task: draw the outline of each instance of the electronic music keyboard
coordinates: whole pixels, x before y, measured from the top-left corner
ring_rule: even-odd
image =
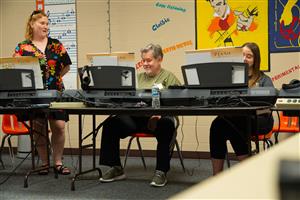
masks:
[[[162,90],[160,98],[162,106],[203,106],[216,105],[221,99],[224,106],[226,103],[226,99],[239,99],[242,101],[247,102],[251,105],[269,105],[275,103],[277,96],[277,92],[275,88],[271,87],[262,87],[258,88],[249,88],[221,89],[189,89],[185,88],[181,89],[168,89]],[[133,90],[123,91],[96,90],[92,91],[74,90],[67,90],[62,93],[60,101],[65,102],[74,102],[78,101],[85,102],[89,106],[103,107],[126,106],[130,106],[132,103],[132,107],[139,106],[151,105],[151,90]]]
[[[0,92],[0,106],[7,107],[7,106],[14,107],[23,107],[35,105],[43,105],[50,104],[50,102],[60,99],[60,94],[61,93],[56,90],[36,90],[32,91],[14,91]]]

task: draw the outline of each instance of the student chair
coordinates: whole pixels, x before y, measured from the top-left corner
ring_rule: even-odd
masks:
[[[284,116],[282,112],[280,112],[279,117],[279,128],[278,125],[273,127],[272,132],[276,134],[274,134],[275,139],[275,143],[278,143],[278,139],[279,133],[283,132],[294,133],[300,132],[299,121],[299,117],[295,116]]]
[[[155,137],[155,135],[154,134],[142,133],[133,133],[132,135],[131,133],[131,137],[129,140],[125,156],[123,168],[125,168],[127,160],[130,150],[131,144],[134,138],[136,138],[137,143],[138,147],[141,157],[144,168],[146,169],[146,165],[142,149],[139,138],[146,138]],[[170,157],[172,157],[174,146],[175,145],[182,168],[185,173],[185,167],[183,162],[183,158],[178,142],[176,138],[173,144]],[[176,126],[175,129],[176,133],[175,134],[175,138],[177,135],[177,130],[179,126],[179,121],[178,117],[175,117],[175,122]]]
[[[272,146],[273,146],[273,141],[272,143],[271,137],[273,136],[273,132],[272,129],[269,133],[265,134],[259,134],[256,136],[252,136],[251,140],[255,143],[256,147],[255,153],[258,153],[259,151],[259,143],[262,142],[263,142],[263,147],[264,151],[266,148],[266,144],[268,149],[269,148]]]
[[[2,130],[4,134],[1,145],[0,152],[0,161],[3,168],[4,170],[4,165],[2,159],[2,153],[4,146],[6,138],[8,139],[8,142],[10,155],[13,155],[11,141],[11,137],[14,136],[25,135],[29,135],[29,131],[27,127],[25,126],[23,122],[20,122],[18,121],[16,116],[14,115],[4,114],[2,118]]]

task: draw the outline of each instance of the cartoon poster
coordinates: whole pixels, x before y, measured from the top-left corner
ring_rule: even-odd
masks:
[[[269,71],[269,58],[268,35],[268,0],[253,0],[249,1],[233,0],[196,0],[196,37],[197,41],[196,46],[197,49],[204,49],[220,47],[235,46],[240,46],[247,42],[255,42],[259,45],[261,52],[261,70]]]
[[[299,17],[300,13],[300,0],[273,0],[269,2],[269,24],[270,38],[269,42],[270,48],[270,52],[285,52],[300,51],[300,21]]]

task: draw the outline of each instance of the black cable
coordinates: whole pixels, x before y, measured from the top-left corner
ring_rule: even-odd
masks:
[[[70,133],[69,122],[67,126],[68,131],[66,132],[68,132],[68,136],[70,149],[71,163],[71,164],[75,171],[77,170],[77,166],[74,165],[74,160],[72,147]]]
[[[0,182],[0,185],[2,185],[9,180],[9,178],[13,175],[14,175],[15,172],[21,165],[28,157],[32,152],[29,152],[25,157],[22,161],[21,159],[21,162],[10,172],[9,173],[7,177],[3,180]]]
[[[200,145],[198,137],[198,128],[197,130],[198,122],[198,116],[196,116],[195,127],[195,132],[196,142],[197,144],[195,152],[199,154],[201,154],[198,152],[199,145]],[[188,172],[186,172],[189,176],[193,176],[197,167],[200,167],[201,162],[200,161],[200,155],[199,155],[198,164],[199,165],[191,169],[191,171],[187,170],[189,169],[185,170]]]
[[[281,124],[279,111],[277,109],[276,113],[278,118],[278,127],[276,132],[275,133],[275,143],[278,143],[278,138]]]
[[[180,146],[181,151],[183,147],[184,135],[183,129],[184,123],[184,118],[185,117],[181,116],[182,121],[181,128],[180,127],[182,137],[181,139]]]
[[[92,104],[96,105],[96,102],[92,101],[86,100],[84,96],[78,91],[77,90],[76,94],[80,94],[82,96],[80,97],[84,97],[84,98],[80,98],[75,96],[69,95],[71,94],[64,93],[64,95],[65,95],[81,102],[85,103]]]
[[[241,105],[241,104],[244,105],[248,106],[242,99],[236,96],[226,96],[218,98],[215,101],[215,98],[211,98],[208,100],[212,102],[207,106],[212,107],[235,107]]]
[[[36,141],[33,149],[31,149],[31,150],[25,157],[23,160],[21,160],[19,164],[10,172],[9,173],[7,177],[2,181],[0,182],[0,186],[1,185],[8,181],[9,179],[14,173],[21,165],[28,157],[32,152],[33,150],[34,152],[37,146],[37,142]],[[40,136],[42,135],[38,134],[38,136],[36,140],[37,141],[38,141]]]
[[[210,103],[209,102],[208,107],[229,107],[244,106],[249,107],[257,105],[262,106],[273,106],[273,104],[267,101],[259,101],[245,100],[241,97],[237,96],[222,96],[224,97],[214,98],[208,98],[208,100]]]

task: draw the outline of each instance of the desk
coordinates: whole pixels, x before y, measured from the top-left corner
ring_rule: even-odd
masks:
[[[212,177],[170,198],[172,199],[270,199],[279,199],[278,183],[279,161],[282,159],[291,159],[300,160],[300,134],[297,134],[275,146],[269,150],[262,153],[254,157],[249,158],[238,165],[225,171],[214,177]]]
[[[98,171],[100,179],[101,174],[101,170],[95,166],[95,142],[97,134],[102,124],[100,124],[96,129],[96,124],[95,115],[102,115],[143,115],[187,115],[191,116],[192,115],[196,116],[201,115],[205,116],[212,115],[220,115],[227,116],[225,115],[247,116],[247,120],[250,122],[252,116],[256,119],[257,115],[265,114],[270,112],[270,107],[266,106],[248,107],[230,107],[214,108],[192,107],[162,107],[158,109],[148,108],[150,107],[142,108],[106,108],[84,107],[82,105],[77,108],[73,106],[68,107],[68,103],[54,103],[50,105],[50,110],[63,109],[69,114],[78,115],[79,141],[79,172],[73,177],[71,185],[71,190],[75,190],[75,182],[80,175],[94,171]],[[88,148],[93,147],[93,164],[92,169],[86,171],[82,171],[82,152],[83,148]],[[92,115],[93,131],[84,137],[82,133],[82,115]],[[251,155],[251,133],[253,132],[251,129],[251,123],[246,123],[250,125],[246,127],[247,132],[248,146]],[[90,136],[92,136],[92,144],[83,145],[83,141]]]

